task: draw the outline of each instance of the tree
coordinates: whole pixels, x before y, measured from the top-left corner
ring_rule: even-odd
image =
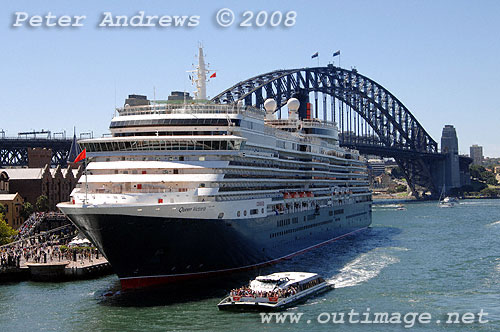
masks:
[[[492,177],[488,177],[486,180],[486,184],[491,185],[498,185],[498,182],[494,176]]]
[[[48,212],[49,210],[49,205],[47,196],[43,195],[42,195],[38,197],[36,203],[36,208],[38,212]]]
[[[13,229],[10,225],[8,225],[4,219],[3,215],[1,216],[0,217],[0,245],[3,245],[9,243],[13,241],[13,236],[17,235],[17,231]]]
[[[403,192],[407,191],[407,186],[402,184],[400,184],[396,186],[395,191],[398,192]]]
[[[487,197],[497,197],[498,195],[498,191],[492,188],[486,188],[482,190],[481,189],[480,194]]]
[[[477,179],[481,179],[481,173],[485,172],[486,170],[483,166],[477,165],[471,165],[469,169],[471,177]]]
[[[399,167],[394,167],[391,171],[391,175],[396,178],[399,179],[405,178],[404,177],[404,173],[402,169],[398,166]]]
[[[29,202],[27,202],[23,204],[23,205],[20,213],[22,218],[25,220],[29,218],[29,217],[35,210],[34,206]]]
[[[496,179],[495,174],[487,170],[486,169],[485,167],[477,165],[471,165],[469,169],[472,178],[488,184],[491,185],[498,185],[498,181]]]
[[[6,207],[2,204],[0,204],[0,218],[4,219],[3,218],[5,217],[6,213]]]

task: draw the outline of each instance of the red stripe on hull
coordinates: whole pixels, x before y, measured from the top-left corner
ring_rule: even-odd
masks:
[[[129,290],[169,284],[173,283],[193,280],[214,277],[233,273],[246,271],[258,268],[275,264],[279,262],[296,256],[317,248],[355,233],[367,228],[365,227],[343,235],[304,249],[286,256],[266,262],[254,265],[232,269],[186,274],[159,276],[136,277],[119,279],[123,290]]]

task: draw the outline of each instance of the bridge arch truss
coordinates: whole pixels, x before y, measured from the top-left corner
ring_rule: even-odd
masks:
[[[362,153],[394,158],[405,174],[409,185],[414,194],[418,196],[417,185],[429,191],[435,196],[437,192],[435,182],[431,174],[431,169],[436,168],[432,164],[443,159],[438,152],[438,145],[403,103],[384,87],[371,79],[358,73],[355,69],[349,70],[329,65],[325,67],[319,67],[278,70],[253,77],[230,87],[213,98],[212,102],[225,103],[242,103],[262,109],[265,100],[269,98],[276,99],[278,106],[277,113],[278,119],[286,116],[283,108],[290,97],[297,97],[302,103],[310,101],[311,117],[336,122],[339,128],[340,145],[358,149]]]

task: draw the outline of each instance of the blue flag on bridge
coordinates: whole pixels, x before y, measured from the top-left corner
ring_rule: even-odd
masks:
[[[319,56],[319,52],[314,53],[311,57],[311,58],[315,58]]]

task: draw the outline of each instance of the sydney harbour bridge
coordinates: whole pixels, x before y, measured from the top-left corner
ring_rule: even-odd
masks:
[[[279,70],[259,75],[240,82],[215,96],[211,101],[219,103],[241,103],[263,109],[264,101],[269,98],[276,99],[278,106],[277,115],[280,119],[285,112],[281,110],[288,99],[294,97],[299,99],[300,103],[299,115],[336,122],[339,130],[339,138],[341,146],[359,150],[363,154],[393,158],[403,171],[408,184],[413,194],[419,198],[427,191],[431,197],[438,197],[442,187],[449,188],[449,159],[460,158],[460,172],[467,172],[470,159],[439,152],[437,143],[427,132],[414,116],[400,100],[384,87],[373,80],[360,74],[354,69],[350,70],[329,65],[325,67],[319,67]],[[0,167],[27,165],[27,149],[31,147],[44,147],[52,150],[52,164],[65,166],[71,148],[71,140],[40,140],[0,138]]]

